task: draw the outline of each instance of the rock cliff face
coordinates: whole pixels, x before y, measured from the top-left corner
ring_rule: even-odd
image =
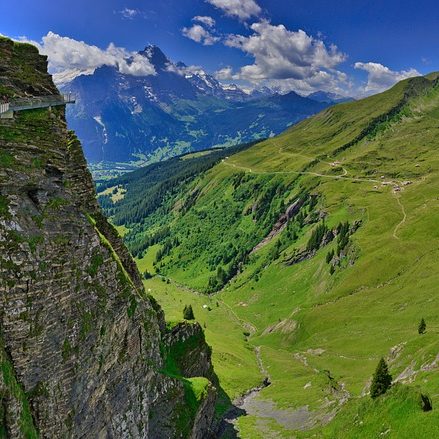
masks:
[[[162,311],[153,299],[145,294],[137,269],[117,234],[103,216],[96,202],[93,184],[79,143],[73,133],[67,130],[63,107],[18,112],[12,120],[0,120],[0,437],[148,438],[209,437],[216,395],[210,352],[200,325],[183,323],[172,329],[167,329]],[[58,93],[47,73],[47,62],[33,47],[0,38],[0,96],[48,95]]]

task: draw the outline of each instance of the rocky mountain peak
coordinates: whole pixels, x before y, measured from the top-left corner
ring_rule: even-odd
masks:
[[[158,46],[154,45],[147,45],[144,50],[139,53],[146,57],[154,67],[158,71],[162,70],[166,70],[167,66],[172,62],[169,59]]]

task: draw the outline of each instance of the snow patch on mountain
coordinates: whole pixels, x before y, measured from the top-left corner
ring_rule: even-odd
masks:
[[[102,127],[103,141],[103,143],[104,145],[108,143],[108,135],[106,127],[102,120],[102,117],[100,116],[96,116],[92,118]]]

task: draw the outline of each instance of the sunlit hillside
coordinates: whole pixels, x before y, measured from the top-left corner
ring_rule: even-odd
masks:
[[[435,74],[403,81],[384,93],[360,101],[334,106],[292,128],[284,134],[227,157],[212,168],[187,178],[165,195],[161,204],[135,222],[121,220],[120,212],[139,195],[135,182],[125,185],[116,179],[113,186],[128,192],[108,210],[119,225],[124,227],[127,245],[162,234],[138,254],[138,266],[154,278],[144,281],[172,319],[180,319],[184,304],[191,303],[213,349],[215,368],[231,400],[268,378],[271,384],[243,402],[248,414],[232,422],[243,438],[290,437],[367,437],[421,438],[439,435],[437,411],[423,412],[419,403],[420,393],[430,396],[434,408],[438,400],[439,303],[437,298],[439,247],[439,159],[436,142],[439,132],[439,84]],[[371,377],[381,356],[386,358],[395,384],[385,396],[372,401],[368,395]],[[418,335],[418,324],[423,317],[427,324],[426,334]]]

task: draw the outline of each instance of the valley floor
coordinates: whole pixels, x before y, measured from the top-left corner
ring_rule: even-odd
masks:
[[[387,437],[400,438],[423,438],[439,432],[439,412],[421,413],[417,401],[405,407],[398,407],[407,397],[396,392],[388,397],[395,400],[395,408],[383,419],[378,412],[374,417],[369,413],[374,410],[366,392],[370,377],[379,358],[382,349],[375,349],[373,337],[367,336],[367,322],[358,315],[349,323],[347,317],[338,321],[331,310],[335,303],[328,303],[319,307],[320,321],[326,318],[327,329],[320,345],[315,338],[302,342],[293,338],[298,323],[293,319],[299,308],[291,309],[287,317],[271,324],[263,319],[263,311],[270,307],[273,315],[285,315],[285,309],[276,309],[282,302],[266,303],[252,286],[245,293],[237,282],[218,294],[206,296],[162,277],[157,276],[145,282],[145,286],[157,299],[164,310],[168,320],[181,320],[184,304],[192,304],[196,318],[204,328],[208,342],[213,348],[214,366],[224,390],[239,409],[232,410],[231,429],[226,429],[223,438],[234,437],[253,439],[306,437],[355,438]],[[439,328],[434,326],[423,336],[421,348],[418,334],[410,327],[406,333],[390,333],[385,343],[393,346],[387,353],[392,363],[400,372],[398,379],[404,382],[422,382],[422,388],[428,388],[434,404],[439,400],[439,374],[427,373],[438,368],[437,343]],[[403,349],[414,353],[420,349],[423,362],[416,361],[415,355],[408,355],[414,360],[405,368],[397,362]],[[345,310],[357,308],[358,304],[352,296],[341,299]],[[138,262],[141,269],[153,270],[146,257]],[[352,337],[336,337],[338,331],[352,333]],[[382,304],[383,309],[396,306],[391,300]],[[283,280],[277,281],[267,274],[275,289]],[[354,382],[357,373],[365,377],[363,383]],[[219,407],[220,414],[230,409],[223,400],[224,405]],[[267,377],[271,384],[265,388],[262,383]],[[330,422],[339,411],[344,415]],[[369,306],[365,302],[362,306],[363,311]],[[352,421],[356,422],[358,428],[353,428]],[[361,428],[368,420],[371,424]],[[377,326],[381,316],[376,317]],[[255,308],[249,312],[249,305]],[[332,373],[327,367],[337,371]],[[378,297],[371,297],[372,302]]]

